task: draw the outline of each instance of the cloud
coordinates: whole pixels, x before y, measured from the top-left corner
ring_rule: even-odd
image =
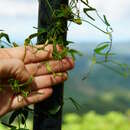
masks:
[[[118,20],[122,18],[130,13],[129,6],[130,8],[130,1],[128,0],[105,0],[107,1],[101,0],[92,0],[89,2],[97,8],[97,10],[98,10],[103,13],[107,14],[109,17],[110,18],[112,18],[114,20]]]
[[[0,29],[2,29],[11,36],[11,40],[13,41],[20,42],[22,43],[27,36],[35,31],[38,31],[33,29],[33,26],[37,26],[38,14],[38,0],[0,0]]]
[[[112,26],[114,30],[113,37],[114,35],[114,42],[123,41],[123,40],[126,41],[130,40],[129,34],[130,36],[130,29],[129,31],[128,26],[130,26],[130,8],[129,10],[130,4],[130,0],[95,0],[89,0],[90,5],[94,6],[98,11],[101,16],[104,14],[106,15],[108,20]],[[83,26],[79,28],[75,25],[72,25],[70,30],[68,38],[73,40],[75,39],[77,41],[85,41],[87,39],[91,41],[99,41],[104,39],[105,35],[103,35],[97,30],[92,27],[90,26],[92,25],[84,24],[83,25]],[[96,19],[97,22],[95,24],[101,28],[103,28],[103,24],[98,20]],[[82,4],[79,5],[82,7]],[[95,15],[94,16],[95,18]]]
[[[38,9],[38,0],[0,0],[0,30],[1,28],[6,30],[14,36],[14,38],[23,39],[23,37],[33,31],[32,27],[37,25]],[[90,4],[97,8],[97,9],[101,15],[106,14],[107,17],[114,29],[114,39],[117,40],[122,40],[122,39],[126,40],[130,39],[129,36],[130,32],[128,28],[130,25],[130,9],[129,11],[130,4],[130,0],[89,0]],[[87,39],[91,41],[93,40],[97,41],[101,41],[105,36],[101,33],[92,27],[87,24],[83,24],[82,28],[75,25],[72,25],[68,34],[69,34],[68,38],[71,40],[78,41],[83,41]],[[95,23],[102,28],[102,24],[99,22]]]
[[[23,0],[0,0],[0,17],[13,17],[20,16],[29,17],[36,16],[38,12],[37,7],[38,9],[38,4],[37,0],[25,0],[27,1]]]

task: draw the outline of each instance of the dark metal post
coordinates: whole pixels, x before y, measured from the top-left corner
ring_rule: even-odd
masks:
[[[59,112],[52,116],[53,115],[49,116],[46,112],[51,108],[53,108],[53,107],[56,103],[61,104],[63,103],[63,84],[58,84],[60,85],[54,86],[54,91],[52,96],[48,99],[47,100],[37,104],[34,107],[34,130],[61,130],[62,118],[62,108]],[[38,26],[41,27],[47,28],[50,22],[49,20],[51,16],[51,14],[48,6],[46,2],[46,0],[39,0],[39,15]],[[68,4],[68,0],[49,0],[49,1],[51,5],[54,9],[59,8],[61,4]],[[43,40],[45,36],[41,36],[43,37],[39,37],[38,40],[39,42],[42,38]],[[66,34],[64,36],[66,39]]]

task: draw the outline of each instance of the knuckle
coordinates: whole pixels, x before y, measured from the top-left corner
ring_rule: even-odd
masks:
[[[74,60],[71,58],[70,59],[70,64],[71,68],[74,68],[75,64]]]
[[[66,57],[65,60],[64,64],[68,64],[67,65],[69,69],[73,69],[75,65],[75,64],[74,60],[70,57]]]
[[[56,46],[58,51],[61,52],[63,51],[63,46],[62,45],[58,45]]]
[[[51,89],[50,87],[47,92],[47,97],[50,97],[52,95],[53,91],[52,87]]]
[[[14,59],[14,62],[17,68],[24,68],[24,64],[21,60],[17,59]]]
[[[68,78],[68,73],[66,71],[63,75],[64,80],[67,80]]]

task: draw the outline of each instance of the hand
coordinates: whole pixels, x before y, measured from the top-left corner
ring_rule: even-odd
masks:
[[[45,50],[40,50],[36,52],[37,49],[29,46],[25,47],[21,47],[11,48],[0,49],[0,77],[3,88],[4,87],[2,91],[0,93],[0,100],[1,98],[0,107],[0,116],[1,116],[12,110],[23,107],[28,105],[33,104],[46,99],[47,98],[52,94],[53,90],[51,86],[55,85],[64,81],[68,78],[67,77],[66,71],[73,68],[74,67],[74,63],[72,59],[67,57],[61,60],[62,61],[54,60],[52,57],[52,53],[53,49],[52,45],[45,46]],[[32,84],[30,86],[31,92],[27,98],[26,96],[26,98],[21,95],[20,94],[14,97],[14,94],[11,88],[8,83],[8,80],[10,77],[18,80],[22,82],[26,82],[30,77],[32,74],[34,77]],[[45,61],[48,61],[47,62],[52,70],[53,71],[49,72],[46,67]],[[56,77],[53,76],[52,72],[56,73]],[[59,51],[61,51],[60,47],[57,47]],[[63,73],[59,77],[58,73]],[[42,47],[40,46],[35,46],[38,47]],[[18,98],[19,99],[21,100],[19,102]],[[26,51],[26,56],[25,54]]]

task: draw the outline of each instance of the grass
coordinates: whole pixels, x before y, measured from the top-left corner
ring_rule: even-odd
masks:
[[[107,113],[103,115],[97,113],[93,111],[91,111],[82,115],[79,115],[75,113],[71,113],[64,115],[62,127],[62,130],[129,130],[130,128],[130,112],[129,110],[126,114],[120,113],[122,112],[112,111]],[[32,120],[28,120],[27,123],[27,127],[28,125],[29,130],[32,130]],[[7,128],[2,125],[0,125],[0,130],[8,130]]]

